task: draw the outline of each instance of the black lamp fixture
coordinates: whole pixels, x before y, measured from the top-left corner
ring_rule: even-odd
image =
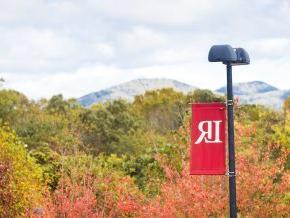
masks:
[[[233,48],[229,45],[216,45],[212,46],[209,52],[208,58],[209,62],[221,62],[224,64],[239,65],[246,65],[250,63],[249,55],[248,54],[245,49],[241,48]]]
[[[228,134],[228,143],[229,165],[228,170],[230,171],[226,174],[229,176],[230,208],[230,218],[237,218],[236,193],[236,184],[235,155],[234,130],[233,105],[233,99],[232,76],[232,66],[237,65],[245,65],[250,64],[250,59],[248,54],[245,49],[241,48],[233,48],[229,45],[214,45],[210,49],[208,57],[209,62],[221,62],[227,66],[227,100]]]

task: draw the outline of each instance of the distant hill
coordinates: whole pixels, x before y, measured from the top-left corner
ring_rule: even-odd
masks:
[[[89,106],[95,103],[108,101],[109,100],[113,100],[121,98],[129,101],[133,101],[134,96],[138,95],[143,94],[148,90],[153,90],[163,88],[172,88],[179,91],[186,93],[195,89],[195,87],[175,80],[169,79],[138,79],[127,82],[105,89],[95,92],[91,93],[80,98],[77,100],[84,106]]]
[[[250,95],[254,93],[264,93],[272,91],[277,91],[278,89],[264,82],[260,81],[250,81],[252,82],[238,83],[234,84],[233,87],[233,91],[235,95]],[[215,91],[222,93],[226,93],[226,86],[224,86],[220,88]]]
[[[233,85],[233,91],[235,96],[239,96],[241,103],[243,104],[247,103],[248,104],[259,104],[273,108],[278,109],[282,107],[284,99],[285,100],[289,95],[290,97],[290,90],[279,90],[279,89],[264,82],[260,81],[250,81],[252,82],[237,83]],[[226,86],[225,86],[215,90],[215,91],[222,94],[226,94]]]
[[[105,89],[95,92],[91,93],[80,98],[78,100],[83,106],[88,107],[93,104],[121,98],[129,101],[133,101],[134,96],[138,95],[143,94],[148,90],[152,90],[169,87],[182,92],[186,93],[193,90],[197,88],[188,84],[183,83],[176,80],[168,79],[138,79],[127,82]],[[261,81],[250,81],[252,82],[237,83],[233,85],[234,96],[239,96],[241,103],[254,104],[259,104],[273,108],[278,109],[282,107],[283,102],[290,94],[290,90],[280,90],[273,86]],[[226,92],[226,85],[214,91],[218,94],[224,95]]]

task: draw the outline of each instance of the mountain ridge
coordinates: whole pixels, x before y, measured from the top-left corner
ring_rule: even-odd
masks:
[[[142,94],[149,90],[153,90],[163,88],[173,88],[178,91],[186,93],[197,88],[190,85],[176,80],[164,78],[155,78],[153,79],[137,79],[133,80],[117,85],[95,92],[93,92],[79,98],[78,100],[82,105],[87,107],[94,103],[103,102],[120,98],[123,98],[133,102],[134,96]]]
[[[149,79],[137,79],[133,80],[123,83],[82,96],[78,100],[81,105],[88,107],[92,105],[92,104],[109,101],[117,99],[125,99],[131,102],[134,100],[134,96],[142,94],[149,90],[153,90],[163,88],[172,88],[183,93],[187,93],[194,90],[198,88],[194,86],[181,82],[177,80],[165,78],[151,78]],[[242,104],[260,104],[269,107],[277,109],[281,108],[284,100],[290,95],[290,90],[281,90],[269,84],[262,81],[248,81],[250,82],[234,83],[233,86],[233,91],[235,96],[239,96],[240,100]],[[226,94],[226,86],[223,86],[215,90],[211,90],[217,93],[222,95]]]
[[[279,89],[271,85],[261,81],[251,81],[247,82],[242,82],[233,84],[233,91],[235,95],[243,95],[253,93],[263,93],[271,91],[275,91],[279,90]],[[223,93],[226,93],[226,86],[224,86],[220,88],[215,90],[215,91]]]

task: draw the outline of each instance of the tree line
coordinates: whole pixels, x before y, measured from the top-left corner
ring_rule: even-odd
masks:
[[[64,99],[62,95],[56,95],[49,99],[31,100],[21,93],[14,90],[0,89],[0,217],[29,216],[76,217],[111,217],[198,216],[212,217],[228,216],[227,181],[225,176],[205,177],[188,176],[190,137],[190,121],[191,113],[189,103],[196,102],[225,102],[225,97],[217,95],[208,90],[196,90],[191,93],[185,94],[169,88],[147,92],[143,95],[136,96],[134,101],[130,103],[122,99],[95,104],[88,108],[84,108],[74,99]],[[290,200],[289,183],[290,153],[290,97],[285,101],[283,111],[276,111],[257,105],[235,105],[235,111],[237,155],[237,181],[239,214],[243,216],[249,215],[270,217],[275,216],[285,217],[290,213],[288,205]]]

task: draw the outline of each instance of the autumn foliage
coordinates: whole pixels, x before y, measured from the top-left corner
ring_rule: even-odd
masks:
[[[80,107],[74,100],[65,100],[60,96],[56,96],[49,100],[42,100],[38,102],[31,102],[19,93],[0,91],[0,113],[1,117],[0,138],[0,217],[165,217],[228,217],[228,176],[189,176],[190,120],[190,113],[187,102],[198,101],[222,101],[224,99],[207,91],[200,90],[186,96],[169,89],[147,92],[144,96],[138,96],[132,104],[120,101],[97,105],[89,109]],[[237,189],[238,211],[240,217],[288,217],[290,213],[290,176],[289,172],[290,166],[290,129],[288,100],[285,104],[284,110],[280,112],[254,105],[235,105]]]

